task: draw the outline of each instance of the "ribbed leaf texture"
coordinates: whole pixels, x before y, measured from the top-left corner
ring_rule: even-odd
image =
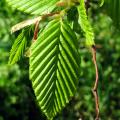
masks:
[[[56,5],[55,5],[58,0],[6,0],[9,5],[12,6],[12,7],[25,12],[28,13],[37,15],[35,14],[39,14],[38,15],[49,13],[54,9]]]
[[[60,112],[62,108],[66,105],[74,94],[75,93],[78,82],[79,76],[79,67],[80,63],[78,55],[78,42],[76,36],[70,27],[67,22],[64,22],[60,19],[56,19],[48,23],[47,27],[45,29],[38,38],[36,42],[31,46],[30,67],[30,79],[32,80],[32,84],[35,92],[36,97],[41,108],[48,118],[51,119],[59,112]]]
[[[110,15],[110,16],[112,19],[114,24],[118,27],[119,27],[120,30],[120,0],[106,0],[105,3],[107,4],[105,4],[108,15]]]
[[[13,64],[17,62],[19,59],[20,61],[20,59],[23,55],[26,47],[27,45],[27,41],[26,36],[25,38],[23,31],[24,33],[24,29],[18,36],[14,43],[10,52],[9,63],[9,64]]]
[[[88,19],[88,17],[86,13],[85,2],[84,0],[79,0],[80,2],[80,4],[77,8],[79,15],[79,23],[81,27],[85,34],[86,40],[86,45],[89,46],[96,44],[94,42],[94,33],[91,25]]]

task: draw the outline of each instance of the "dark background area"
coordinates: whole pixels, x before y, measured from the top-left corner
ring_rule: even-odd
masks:
[[[0,120],[45,120],[45,117],[40,110],[39,106],[37,104],[31,84],[28,73],[29,66],[29,62],[28,58],[24,58],[17,64],[10,66],[8,64],[9,52],[12,45],[15,39],[16,34],[10,34],[10,30],[13,25],[25,19],[29,16],[27,15],[12,9],[6,4],[4,0],[0,0]],[[99,79],[99,88],[100,104],[101,120],[120,120],[120,32],[113,26],[112,21],[102,10],[96,9],[97,5],[93,5],[93,10],[90,11],[92,17],[91,22],[94,29],[96,38],[95,40],[98,48],[97,51],[97,61],[99,69],[100,78]],[[75,96],[61,113],[60,112],[54,120],[94,120],[95,115],[95,111],[94,98],[91,90],[93,86],[95,78],[95,73],[94,66],[92,62],[92,57],[90,51],[86,48],[80,49],[81,67],[81,75],[77,92]]]

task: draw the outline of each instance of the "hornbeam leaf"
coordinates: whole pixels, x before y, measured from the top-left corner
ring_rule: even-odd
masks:
[[[27,13],[38,15],[49,13],[56,7],[56,3],[60,0],[6,0],[8,4],[14,8],[19,9],[17,10],[23,11]]]
[[[88,17],[86,13],[85,2],[84,0],[79,0],[80,2],[80,4],[77,8],[79,15],[79,23],[82,29],[85,34],[86,40],[86,44],[87,46],[91,46],[95,44],[94,41],[94,33],[91,25],[88,19]]]
[[[77,38],[75,34],[68,24],[68,23],[64,21],[59,18],[52,21],[48,23],[48,24],[44,30],[38,38],[33,44],[31,47],[30,66],[30,80],[31,78],[33,88],[38,102],[42,110],[46,115],[49,119],[52,119],[56,114],[62,110],[69,101],[74,94],[75,93],[78,82],[79,77],[79,73],[80,67],[79,69],[80,62],[78,52],[78,42]]]
[[[20,61],[20,59],[23,55],[27,44],[27,40],[23,33],[23,30],[18,36],[14,43],[10,52],[9,62],[7,63],[12,64],[13,64],[17,62],[19,59]]]

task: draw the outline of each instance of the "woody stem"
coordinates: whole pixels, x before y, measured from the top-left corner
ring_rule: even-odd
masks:
[[[92,90],[95,100],[96,114],[96,119],[94,120],[99,120],[99,99],[97,90],[98,86],[98,77],[99,79],[98,72],[98,68],[96,60],[96,50],[95,46],[92,46],[92,53],[93,61],[95,68],[96,74],[96,78],[93,89]]]

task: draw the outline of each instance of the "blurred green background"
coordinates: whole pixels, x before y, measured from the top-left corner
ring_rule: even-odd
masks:
[[[32,89],[30,79],[29,81],[28,71],[29,67],[28,58],[24,58],[17,64],[10,66],[7,65],[9,54],[10,49],[13,43],[16,36],[15,34],[11,35],[10,30],[11,26],[25,19],[29,15],[26,15],[10,8],[5,2],[4,0],[0,0],[0,120],[46,120],[45,116],[43,115],[38,106]],[[97,5],[93,5],[91,15],[92,17],[91,22],[93,26],[95,33],[96,38],[95,40],[98,48],[97,51],[97,60],[99,68],[99,72],[100,76],[99,81],[99,88],[100,104],[101,120],[120,120],[120,32],[115,29],[110,18],[105,14],[104,10],[96,10]],[[95,111],[94,98],[91,89],[93,86],[95,78],[95,73],[94,66],[91,59],[92,58],[91,54],[87,48],[80,49],[81,65],[81,75],[77,92],[75,96],[61,113],[59,113],[55,120],[94,120],[95,115]]]

